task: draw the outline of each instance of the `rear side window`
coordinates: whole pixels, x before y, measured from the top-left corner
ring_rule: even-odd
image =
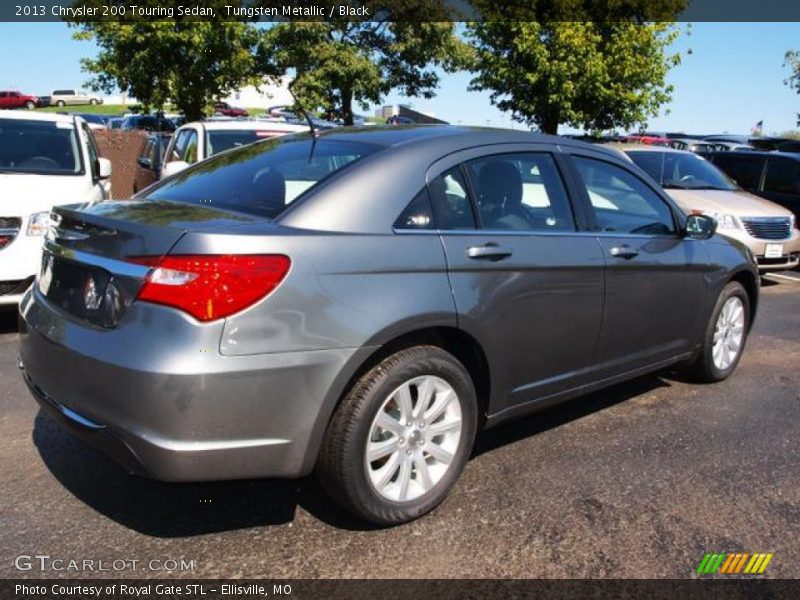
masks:
[[[800,162],[789,159],[769,158],[767,165],[767,171],[764,186],[764,190],[770,192],[782,193],[795,195],[800,194]]]
[[[455,166],[441,174],[430,183],[431,200],[439,229],[450,230],[475,229],[476,225],[467,186],[459,166]]]
[[[483,228],[497,230],[540,231],[574,231],[573,219],[564,187],[552,156],[542,153],[520,153],[485,157],[466,163],[472,184]]]
[[[274,218],[301,195],[325,179],[378,150],[379,146],[359,142],[300,139],[295,138],[286,142],[279,138],[242,147],[206,160],[183,172],[159,186],[147,195],[146,199],[176,201],[221,208],[270,218]]]
[[[394,224],[394,229],[404,229],[427,230],[435,228],[433,214],[428,189],[426,188],[417,194],[398,218]]]
[[[720,168],[741,187],[747,189],[758,189],[765,160],[763,157],[724,153],[726,154],[714,156],[713,162]]]
[[[606,162],[582,157],[574,157],[574,162],[588,193],[598,227],[600,231],[654,235],[671,234],[675,232],[674,218],[668,204],[640,179],[625,169]]]

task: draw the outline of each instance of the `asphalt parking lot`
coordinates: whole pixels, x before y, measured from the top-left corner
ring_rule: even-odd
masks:
[[[481,577],[690,577],[706,552],[774,552],[767,577],[800,577],[800,318],[800,271],[764,281],[760,313],[738,371],[728,381],[712,386],[689,385],[674,370],[644,377],[482,434],[460,483],[439,510],[414,523],[389,530],[366,529],[327,499],[314,481],[253,481],[195,485],[167,485],[131,477],[104,457],[78,443],[39,414],[17,371],[14,317],[3,316],[0,325],[0,577],[93,576],[92,572],[19,570],[13,566],[18,555],[45,555],[66,560],[139,561],[135,570],[102,572],[100,576],[265,577],[408,577],[412,578]],[[173,573],[154,569],[170,560],[194,561],[194,570]]]

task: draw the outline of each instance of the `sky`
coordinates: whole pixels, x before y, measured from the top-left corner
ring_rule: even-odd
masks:
[[[786,50],[800,49],[800,23],[693,23],[688,36],[686,24],[682,26],[683,33],[673,47],[683,55],[682,64],[671,71],[667,79],[674,87],[672,103],[663,107],[662,114],[650,120],[648,128],[653,131],[682,131],[692,133],[748,133],[756,122],[763,120],[765,133],[777,133],[796,128],[796,115],[800,110],[800,95],[783,84],[790,70],[782,65]],[[0,71],[0,89],[9,88],[42,95],[53,89],[80,87],[88,76],[80,70],[80,58],[96,54],[94,43],[72,40],[72,31],[63,23],[0,23],[0,56],[4,57]],[[491,105],[488,93],[468,92],[470,74],[443,74],[435,99],[405,98],[395,93],[389,95],[384,104],[407,103],[416,109],[457,124],[523,128]],[[562,125],[561,133],[571,131]]]

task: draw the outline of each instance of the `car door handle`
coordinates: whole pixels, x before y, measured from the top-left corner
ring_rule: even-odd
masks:
[[[635,257],[639,254],[638,250],[627,245],[623,245],[621,246],[615,246],[610,249],[610,254],[614,257],[619,258],[630,259]]]
[[[501,260],[512,255],[512,251],[508,248],[502,247],[494,243],[488,243],[481,246],[472,246],[467,249],[467,257],[474,259]]]

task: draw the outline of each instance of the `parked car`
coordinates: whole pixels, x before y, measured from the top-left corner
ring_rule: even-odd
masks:
[[[772,151],[777,150],[779,145],[785,142],[790,141],[785,138],[745,135],[717,134],[715,135],[706,135],[703,139],[710,142],[722,142],[734,145],[736,149],[745,148],[751,148],[759,150]]]
[[[69,105],[95,105],[102,104],[103,100],[98,96],[89,94],[78,90],[70,89],[63,89],[59,90],[54,90],[49,97],[49,104],[55,106],[63,107]]]
[[[402,116],[394,115],[387,118],[386,123],[392,125],[410,125],[415,123],[411,118]]]
[[[217,102],[214,106],[215,113],[225,116],[234,117],[246,117],[250,115],[247,110],[240,108],[234,107],[229,104],[225,102]]]
[[[701,215],[685,216],[662,189],[630,162],[601,147],[521,132],[452,127],[403,127],[289,136],[239,147],[200,163],[126,201],[83,209],[60,207],[38,281],[22,302],[21,372],[44,412],[133,470],[166,481],[305,476],[316,469],[332,496],[363,519],[391,525],[419,517],[445,499],[470,455],[477,430],[668,365],[688,361],[690,372],[703,381],[725,380],[737,366],[758,302],[758,270],[744,246],[714,234],[715,220]]]
[[[744,144],[736,142],[718,140],[714,141],[708,141],[706,142],[715,146],[713,151],[726,152],[724,151],[733,152],[747,152],[756,150],[756,148],[748,144]]]
[[[704,158],[688,152],[669,149],[646,147],[624,148],[629,158],[658,182],[687,214],[697,211],[710,216],[718,221],[718,233],[746,244],[756,258],[760,272],[793,268],[800,264],[800,233],[797,229],[794,215],[785,208],[741,189],[721,171]]]
[[[31,110],[42,105],[41,101],[37,96],[33,95],[23,94],[17,91],[7,91],[0,91],[0,109],[10,109],[25,108]]]
[[[225,119],[189,123],[178,129],[165,152],[164,159],[165,164],[161,174],[162,178],[172,175],[195,163],[203,160],[215,154],[240,146],[293,133],[308,132],[309,126],[287,123],[281,120],[229,120]]]
[[[166,132],[171,133],[176,130],[175,124],[170,119],[157,115],[142,115],[137,114],[124,117],[120,129],[125,130],[142,130],[152,132]]]
[[[735,181],[741,187],[751,193],[767,199],[786,208],[794,214],[796,223],[800,223],[800,154],[776,152],[716,153],[708,155],[708,159]]]
[[[720,146],[714,143],[696,139],[686,138],[670,138],[669,147],[679,150],[683,150],[701,154],[715,151],[722,150]]]
[[[160,179],[164,154],[172,135],[168,133],[153,133],[146,140],[137,162],[136,170],[134,178],[133,189],[134,193],[142,190]]]
[[[111,165],[107,159],[100,158],[91,132],[85,122],[78,117],[43,113],[10,112],[0,114],[0,217],[0,307],[16,307],[23,293],[29,286],[41,264],[41,250],[43,237],[48,227],[51,207],[58,205],[95,202],[109,197]]]

